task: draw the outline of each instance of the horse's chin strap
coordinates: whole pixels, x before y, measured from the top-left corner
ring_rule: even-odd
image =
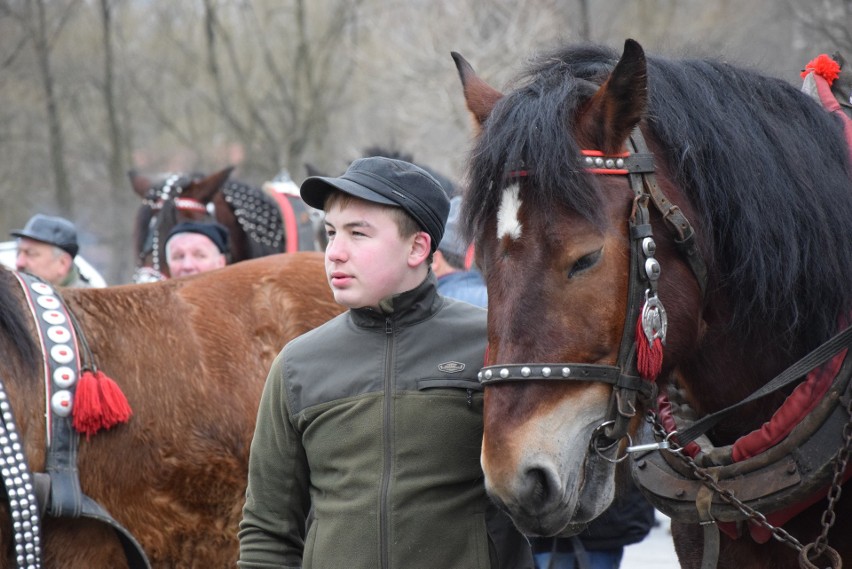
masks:
[[[696,247],[694,229],[678,207],[670,202],[657,185],[654,173],[654,162],[638,127],[630,137],[631,152],[608,156],[597,150],[583,150],[581,160],[587,172],[598,175],[627,175],[634,194],[633,205],[629,222],[629,234],[631,251],[626,315],[616,366],[569,363],[534,363],[488,366],[483,368],[479,377],[483,385],[509,381],[539,380],[554,381],[599,381],[613,385],[613,394],[601,433],[612,442],[625,437],[637,408],[637,397],[653,398],[655,390],[654,382],[662,366],[662,351],[667,331],[667,314],[656,292],[661,270],[655,255],[656,249],[650,215],[650,205],[654,206],[675,234],[675,242],[694,273],[702,294],[706,291],[707,268]],[[509,174],[513,176],[529,176],[530,170],[518,170]]]

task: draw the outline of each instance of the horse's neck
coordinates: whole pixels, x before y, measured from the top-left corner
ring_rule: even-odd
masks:
[[[732,331],[708,332],[699,348],[694,351],[691,357],[676,370],[674,382],[680,387],[685,387],[690,404],[702,416],[717,411],[740,401],[761,387],[788,366],[794,359],[769,346],[745,345],[738,344]],[[728,444],[740,436],[758,427],[771,417],[772,412],[780,406],[784,399],[784,393],[776,393],[767,396],[747,407],[722,423],[714,431],[719,439],[715,444]]]

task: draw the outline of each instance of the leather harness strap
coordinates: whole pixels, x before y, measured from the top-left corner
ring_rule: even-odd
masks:
[[[79,436],[72,426],[72,416],[75,386],[81,370],[77,340],[86,343],[81,330],[59,294],[48,284],[28,274],[14,273],[23,289],[30,311],[35,321],[44,361],[44,382],[46,406],[46,474],[38,473],[34,474],[35,488],[28,493],[33,497],[17,500],[19,506],[35,508],[37,503],[41,503],[41,512],[53,517],[88,518],[102,522],[113,528],[123,547],[130,569],[150,569],[150,564],[144,551],[138,541],[100,505],[82,492],[77,465],[77,455]],[[22,536],[29,536],[29,541],[24,543],[26,566],[19,560],[18,567],[40,567],[40,542],[38,530],[39,515],[27,516],[33,520],[34,529]],[[22,447],[9,434],[12,444],[5,442],[0,450],[6,457],[10,448],[19,459],[17,469],[28,476],[27,460]],[[7,492],[11,496],[21,491],[3,477]],[[27,555],[30,551],[36,560],[31,564]],[[13,517],[17,507],[10,498]],[[40,495],[36,498],[32,492],[41,487]],[[9,430],[11,424],[6,420],[4,429]],[[0,399],[0,410],[7,401]]]

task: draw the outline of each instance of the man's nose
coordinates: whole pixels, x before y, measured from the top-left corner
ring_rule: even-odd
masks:
[[[337,237],[328,243],[326,251],[326,254],[329,260],[336,261],[340,261],[345,260],[346,254],[346,250],[344,240]]]

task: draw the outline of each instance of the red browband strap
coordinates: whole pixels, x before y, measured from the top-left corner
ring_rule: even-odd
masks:
[[[207,213],[206,205],[197,200],[189,198],[182,198],[178,197],[173,200],[178,211],[192,211],[204,213]],[[163,201],[160,200],[152,205],[152,209],[155,211],[162,209]]]
[[[580,151],[585,171],[592,174],[617,175],[627,175],[633,170],[628,163],[631,154],[628,152],[613,154],[606,154],[598,150],[588,150],[584,149]],[[529,169],[521,169],[517,170],[512,170],[508,172],[508,178],[518,178],[531,176],[533,171]],[[653,171],[653,167],[649,170],[636,168],[635,171],[639,172],[644,171]]]

